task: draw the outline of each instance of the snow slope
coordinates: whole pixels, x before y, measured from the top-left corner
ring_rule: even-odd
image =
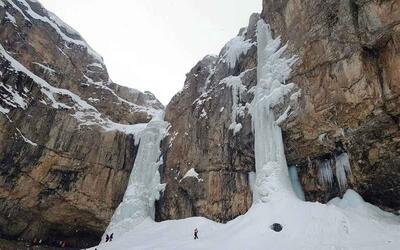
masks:
[[[318,203],[304,202],[297,199],[283,199],[279,202],[255,204],[247,213],[226,224],[220,224],[200,217],[168,221],[157,223],[148,219],[124,235],[114,235],[115,239],[112,243],[104,243],[97,247],[98,250],[105,249],[111,250],[128,249],[188,249],[233,249],[303,250],[393,250],[400,249],[400,217],[382,211],[370,204],[363,201],[361,197],[352,190],[348,190],[342,199],[336,198],[327,205]],[[274,223],[279,223],[283,225],[283,230],[279,233],[268,228]],[[194,227],[199,229],[199,240],[194,241],[192,235]]]

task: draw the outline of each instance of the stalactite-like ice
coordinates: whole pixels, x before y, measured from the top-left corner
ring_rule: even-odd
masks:
[[[332,186],[333,182],[333,177],[332,166],[333,162],[330,160],[324,160],[320,162],[319,163],[319,180],[320,184],[324,185],[325,187]]]
[[[347,180],[351,175],[351,168],[348,155],[347,153],[343,153],[335,157],[336,165],[336,176],[340,189],[343,190],[347,187]]]
[[[344,152],[339,155],[335,156],[334,160],[330,159],[319,162],[319,180],[322,185],[329,187],[333,185],[334,180],[333,178],[334,176],[332,168],[335,163],[335,174],[337,182],[339,186],[340,190],[344,191],[347,186],[347,182],[351,175],[351,168],[348,154]]]

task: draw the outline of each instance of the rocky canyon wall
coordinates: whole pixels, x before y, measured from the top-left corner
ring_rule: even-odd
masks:
[[[162,220],[201,216],[225,222],[245,213],[252,204],[252,185],[254,174],[254,140],[249,112],[257,77],[257,64],[256,24],[260,17],[269,23],[275,36],[281,36],[283,44],[287,43],[286,56],[298,56],[289,80],[298,86],[286,101],[291,109],[281,110],[279,106],[275,110],[282,128],[288,165],[297,167],[307,200],[325,202],[344,191],[337,181],[337,163],[345,153],[350,158],[351,172],[344,175],[348,187],[355,189],[364,199],[389,211],[398,211],[400,207],[400,135],[399,131],[400,55],[400,0],[363,1],[359,0],[329,1],[263,0],[263,13],[251,15],[248,27],[241,29],[236,37],[229,41],[219,54],[206,56],[189,72],[182,91],[177,93],[166,108],[165,118],[171,125],[168,136],[162,141],[163,164],[160,168],[161,182],[166,184],[166,188],[156,206],[156,220]],[[136,154],[134,132],[143,128],[153,115],[164,108],[152,94],[122,87],[112,82],[101,57],[87,44],[79,34],[33,0],[0,0],[0,237],[14,240],[20,238],[26,239],[41,238],[50,243],[56,239],[69,241],[71,245],[83,247],[97,243],[124,194]],[[332,175],[331,182],[321,181],[321,174],[328,169]]]
[[[291,80],[302,89],[301,108],[296,117],[290,120],[283,126],[288,164],[300,166],[301,178],[306,194],[307,199],[325,202],[333,196],[341,194],[336,185],[329,187],[321,186],[317,180],[319,166],[322,162],[333,158],[342,152],[348,152],[353,173],[348,180],[350,186],[362,195],[364,199],[383,208],[396,211],[400,209],[400,153],[399,135],[400,53],[400,1],[365,1],[350,0],[346,1],[264,1],[262,16],[271,26],[276,35],[280,35],[284,41],[288,42],[288,54],[299,55],[299,61],[292,74]]]
[[[281,36],[282,41],[288,45],[287,56],[298,56],[298,62],[294,65],[290,80],[301,90],[290,99],[298,99],[288,112],[288,117],[281,125],[283,133],[288,164],[297,167],[307,200],[325,202],[334,197],[342,194],[345,188],[353,188],[368,201],[385,209],[394,212],[400,209],[399,198],[400,194],[399,95],[400,66],[399,43],[400,1],[326,1],[264,0],[261,17],[271,26],[275,36]],[[189,72],[183,90],[174,97],[166,109],[166,118],[171,124],[171,132],[164,144],[165,165],[162,171],[163,181],[168,185],[158,205],[158,220],[181,218],[192,216],[203,216],[219,221],[227,221],[246,212],[251,204],[251,185],[254,168],[254,140],[251,129],[251,118],[248,112],[256,77],[256,61],[255,26],[258,16],[253,14],[248,28],[241,30],[239,35],[228,43],[217,56],[207,56]],[[350,158],[351,172],[344,175],[346,187],[340,187],[338,180],[342,177],[335,166],[335,161],[346,155]],[[321,181],[323,163],[327,163],[332,174],[331,183]]]
[[[102,59],[83,39],[79,34],[41,6],[37,1],[0,0],[0,7],[0,198],[0,237],[8,239],[42,239],[49,245],[55,240],[66,240],[69,246],[84,247],[98,243],[115,209],[123,197],[136,154],[135,139],[132,133],[135,128],[135,124],[147,123],[154,113],[163,108],[162,104],[150,93],[144,93],[115,84],[110,79]]]

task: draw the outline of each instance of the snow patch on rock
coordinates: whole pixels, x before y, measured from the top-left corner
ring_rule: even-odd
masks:
[[[16,20],[14,16],[13,16],[8,12],[6,12],[6,16],[5,19],[9,20],[14,26],[18,26],[16,24]]]
[[[221,59],[219,60],[222,60],[227,63],[230,68],[235,68],[240,57],[240,56],[245,55],[248,51],[255,43],[251,42],[251,40],[244,40],[246,39],[244,35],[245,34],[242,34],[230,40],[225,46],[223,50],[223,54]]]
[[[198,182],[202,182],[204,180],[200,178],[199,177],[199,173],[196,172],[194,168],[191,168],[191,169],[186,172],[186,173],[179,182],[180,182],[185,179],[188,178],[193,178],[197,179]]]
[[[16,129],[23,140],[27,143],[31,145],[36,147],[37,145],[38,147],[38,144],[33,142],[34,141],[29,140],[28,138],[24,136],[22,132],[17,128]]]
[[[46,96],[48,100],[42,100],[42,103],[47,105],[48,101],[52,107],[56,109],[64,109],[72,111],[76,111],[71,115],[74,117],[80,122],[80,126],[99,126],[107,131],[116,130],[126,133],[134,134],[143,126],[142,124],[128,125],[115,123],[107,118],[103,118],[96,108],[91,105],[77,95],[68,90],[54,87],[44,80],[33,73],[7,53],[7,52],[0,43],[0,56],[3,56],[6,60],[10,62],[10,70],[14,70],[16,72],[21,72],[32,78],[34,82],[38,85],[42,93]],[[12,98],[8,97],[1,98],[5,103],[11,107],[15,108],[19,107],[25,109],[28,104],[26,95],[22,96],[10,87],[1,83],[0,87],[6,90]],[[109,89],[120,101],[131,105],[132,110],[147,112],[154,117],[159,115],[160,110],[156,110],[152,108],[143,107],[129,102],[117,96],[113,90]],[[65,103],[56,100],[59,95],[68,97],[72,103]],[[2,108],[3,113],[7,113],[9,112],[8,108]],[[109,88],[93,81],[93,84],[98,84],[103,87],[108,89]]]
[[[88,45],[85,40],[76,39],[72,38],[63,32],[61,29],[62,28],[67,31],[70,35],[74,35],[80,37],[79,33],[66,24],[57,17],[53,13],[49,12],[48,13],[49,18],[45,16],[40,15],[33,10],[28,2],[24,0],[15,0],[24,6],[26,10],[22,11],[12,0],[7,0],[13,7],[15,9],[22,14],[27,21],[32,21],[28,16],[36,20],[38,20],[48,24],[56,31],[65,42],[72,43],[84,47],[87,51],[95,60],[99,62],[103,62],[103,58]]]

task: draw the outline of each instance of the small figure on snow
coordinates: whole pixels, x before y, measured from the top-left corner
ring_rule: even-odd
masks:
[[[107,243],[110,239],[109,235],[107,233],[106,235],[106,241]]]
[[[109,238],[110,243],[113,239],[113,234],[112,232]]]
[[[194,240],[198,239],[198,230],[199,229],[195,228],[194,233]]]

